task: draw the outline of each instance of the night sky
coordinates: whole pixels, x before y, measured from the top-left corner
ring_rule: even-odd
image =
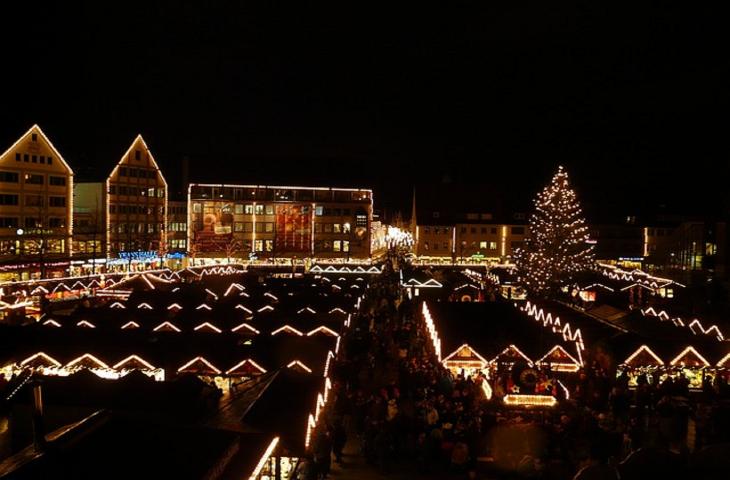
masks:
[[[528,202],[560,163],[567,165],[580,196],[588,203],[615,206],[616,212],[663,204],[674,210],[706,209],[716,204],[728,179],[728,63],[725,19],[709,3],[655,2],[656,7],[640,6],[639,2],[539,1],[495,2],[444,2],[442,8],[391,5],[307,2],[115,2],[64,1],[45,7],[33,2],[0,2],[0,47],[3,59],[0,129],[3,150],[32,124],[39,123],[82,179],[103,178],[138,133],[143,134],[173,188],[179,185],[182,158],[189,157],[191,181],[373,186],[378,208],[407,209],[413,184],[449,181],[469,188],[498,189],[515,204]]]

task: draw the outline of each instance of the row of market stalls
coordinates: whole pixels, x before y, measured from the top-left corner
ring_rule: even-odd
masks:
[[[642,376],[652,382],[682,376],[688,380],[690,389],[699,391],[705,382],[713,382],[717,376],[727,380],[730,360],[730,345],[718,329],[703,326],[699,320],[694,323],[690,322],[672,321],[672,317],[655,315],[640,309],[624,310],[606,304],[594,304],[589,308],[581,309],[554,302],[543,301],[538,304],[528,302],[524,308],[535,317],[559,319],[562,325],[570,324],[573,332],[579,331],[584,343],[589,346],[590,355],[594,358],[599,356],[610,361],[604,367],[616,370],[617,377],[623,374],[628,376],[629,386],[634,387]]]
[[[15,330],[20,338],[10,342],[5,354],[14,356],[6,360],[3,370],[7,376],[41,366],[47,371],[67,375],[78,369],[87,367],[108,379],[123,375],[133,358],[135,365],[145,365],[144,371],[160,379],[181,372],[199,372],[213,377],[224,388],[231,376],[246,376],[251,368],[268,371],[284,366],[316,371],[322,369],[317,360],[338,348],[341,328],[347,324],[357,298],[351,293],[365,288],[364,278],[343,279],[313,278],[303,279],[273,279],[260,283],[255,278],[242,282],[208,282],[203,285],[185,284],[168,291],[136,290],[126,301],[108,300],[104,306],[78,309],[68,315],[44,318],[33,324]],[[44,346],[36,351],[30,350],[35,343]],[[160,346],[172,353],[160,354]],[[150,338],[156,339],[152,345],[145,341]]]
[[[582,343],[580,339],[544,325],[510,303],[503,301],[477,303],[455,302],[423,302],[421,313],[429,331],[437,357],[453,374],[483,378],[483,388],[488,398],[497,395],[506,405],[553,405],[558,397],[565,398],[567,394],[566,381],[582,367]]]
[[[206,428],[237,431],[238,449],[249,448],[240,443],[251,435],[263,435],[265,450],[253,478],[291,478],[299,460],[306,453],[332,390],[328,368],[340,350],[340,335],[347,328],[367,286],[367,274],[334,272],[303,275],[268,275],[264,273],[220,273],[180,281],[159,275],[138,274],[114,285],[107,297],[97,295],[95,301],[23,326],[0,325],[2,371],[11,382],[11,400],[31,397],[21,392],[30,388],[30,374],[42,375],[67,396],[69,391],[79,392],[64,401],[69,405],[80,403],[119,410],[113,398],[145,397],[133,408],[145,410],[145,404],[158,404],[161,397],[176,403],[169,394],[161,394],[172,385],[192,379],[227,399],[224,408],[208,405]],[[106,392],[98,397],[84,394],[101,388]],[[225,471],[231,465],[224,460],[217,468]],[[126,297],[115,294],[127,290]],[[162,390],[148,386],[157,383]]]

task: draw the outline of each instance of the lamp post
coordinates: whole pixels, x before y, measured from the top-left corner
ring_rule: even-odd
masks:
[[[16,252],[15,252],[18,257],[21,257],[23,252],[23,241],[22,237],[24,234],[24,230],[21,228],[17,228],[16,233],[17,238],[18,236],[17,245]],[[22,279],[22,274],[21,272],[20,278]]]

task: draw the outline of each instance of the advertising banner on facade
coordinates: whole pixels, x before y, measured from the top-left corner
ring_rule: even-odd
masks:
[[[224,251],[227,245],[232,242],[233,238],[232,225],[233,227],[233,204],[228,202],[214,202],[211,201],[203,203],[203,224],[201,229],[194,232],[194,239],[198,252],[217,252]]]
[[[310,205],[276,205],[276,220],[275,247],[277,252],[300,252],[304,254],[309,253],[311,249],[311,231],[312,213]]]

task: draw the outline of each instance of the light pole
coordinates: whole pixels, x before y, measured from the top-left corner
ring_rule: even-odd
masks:
[[[23,241],[22,237],[25,231],[21,228],[17,228],[16,232],[17,238],[18,236],[16,254],[19,257],[21,257],[23,252]],[[22,274],[21,272],[20,278],[22,279]]]

